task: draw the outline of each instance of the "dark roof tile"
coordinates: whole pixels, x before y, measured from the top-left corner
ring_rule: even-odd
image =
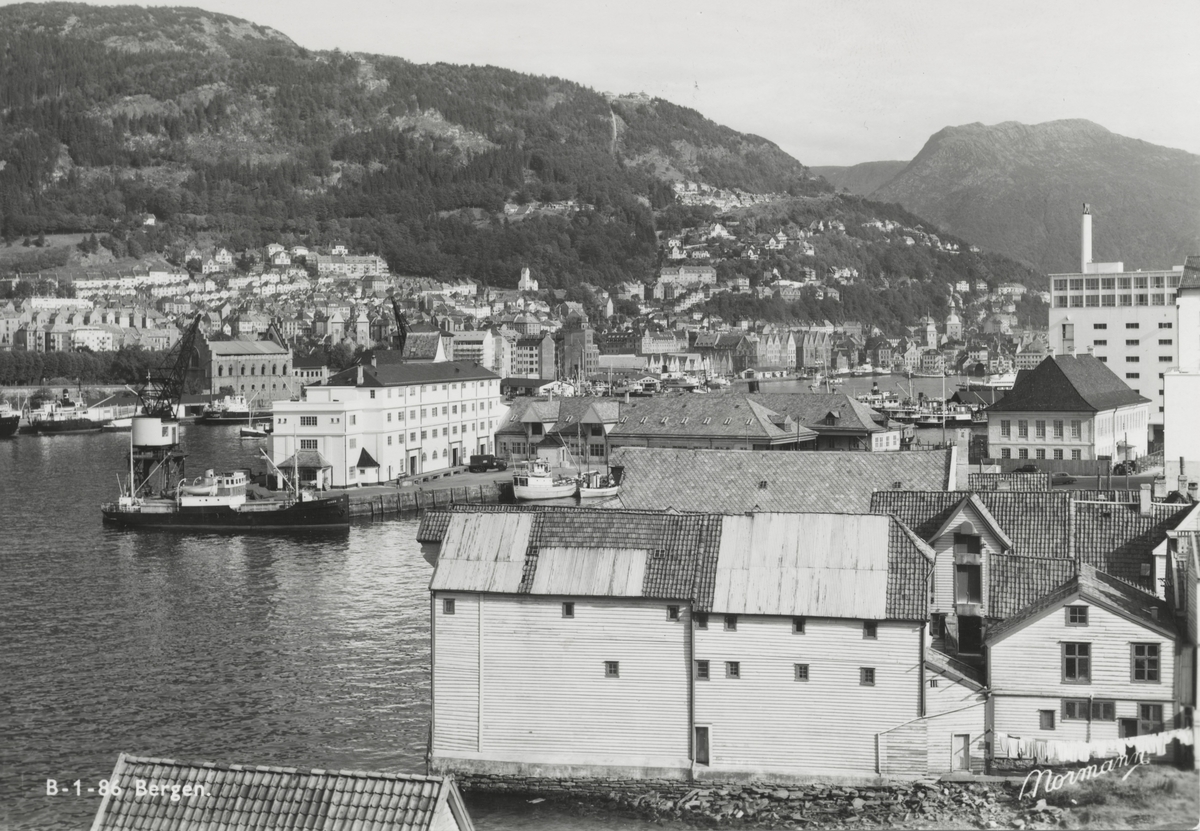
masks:
[[[1150,401],[1131,389],[1103,362],[1091,355],[1058,355],[1048,357],[1035,368],[1017,379],[1011,391],[1001,400],[987,409],[987,413],[1022,412],[1096,412]]]

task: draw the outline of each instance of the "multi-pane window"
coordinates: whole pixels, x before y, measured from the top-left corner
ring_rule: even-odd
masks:
[[[1035,452],[1035,457],[1038,459],[1046,459],[1046,451],[1042,448],[1038,448]]]
[[[1071,420],[1071,438],[1081,438],[1081,428],[1082,424],[1081,420]]]
[[[678,605],[669,605],[666,607],[667,613],[667,620],[679,620],[680,608]]]
[[[1018,458],[1023,459],[1029,459],[1029,452],[1027,448],[1020,448],[1018,451]]]
[[[1028,438],[1028,420],[1023,420],[1018,420],[1018,438]]]
[[[604,663],[605,677],[614,678],[619,677],[619,661],[605,661]]]
[[[1071,452],[1071,460],[1082,460],[1082,451],[1078,449],[1073,449]]]
[[[1115,721],[1115,701],[1107,700],[1097,700],[1092,700],[1091,717],[1093,721]]]
[[[1053,458],[1057,460],[1061,460],[1064,458],[1062,449],[1053,449]]]
[[[809,681],[809,665],[797,663],[798,664],[794,664],[794,677],[796,681]]]
[[[1158,643],[1132,643],[1131,647],[1132,653],[1132,680],[1136,682],[1160,682],[1160,649]]]
[[[1001,448],[1001,458],[1006,459],[1011,458],[1011,448]]]
[[[447,615],[451,615],[455,614],[455,600],[447,598],[443,600],[443,613]]]
[[[695,678],[698,680],[710,680],[710,666],[708,660],[695,660]]]
[[[1138,346],[1140,342],[1139,339],[1126,339],[1125,344],[1127,346]]]
[[[1161,704],[1138,704],[1139,728],[1139,734],[1155,733],[1161,731],[1163,726],[1163,708]]]
[[[318,439],[300,439],[300,450],[318,450]]]
[[[1062,678],[1064,682],[1073,683],[1090,683],[1090,643],[1066,642],[1062,644]]]
[[[1069,720],[1088,720],[1089,714],[1089,703],[1088,699],[1062,699],[1062,717],[1064,721]]]
[[[1089,608],[1086,606],[1066,606],[1066,621],[1067,625],[1076,626],[1086,626],[1088,623],[1088,614]]]
[[[726,678],[736,679],[740,678],[740,661],[725,661]]]
[[[736,631],[737,627],[737,615],[724,615],[724,629],[727,631]]]
[[[875,686],[875,669],[873,668],[864,667],[860,669],[860,685],[867,686]]]
[[[301,415],[300,418],[300,422],[301,426],[317,426],[317,416],[305,416]]]
[[[1007,438],[1011,436],[1011,421],[1006,419],[1000,421],[1000,428],[1001,436]]]
[[[981,567],[977,565],[957,564],[955,568],[955,603],[982,603],[981,578]]]
[[[1035,420],[1035,434],[1036,438],[1044,439],[1046,436],[1046,422],[1043,420]]]

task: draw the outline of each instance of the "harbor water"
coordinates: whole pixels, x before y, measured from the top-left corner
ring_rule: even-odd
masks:
[[[100,798],[86,791],[108,777],[120,753],[195,761],[424,773],[430,710],[428,585],[433,569],[415,541],[416,521],[356,522],[348,536],[302,537],[196,535],[118,530],[102,526],[98,505],[115,496],[128,453],[129,434],[95,434],[48,437],[22,436],[0,441],[0,511],[4,517],[0,587],[0,829],[75,829],[89,825]],[[479,829],[645,828],[649,823],[548,803],[478,795],[467,801]],[[189,476],[208,468],[263,467],[258,441],[239,439],[237,427],[184,426]],[[83,794],[47,795],[46,780],[81,784]]]

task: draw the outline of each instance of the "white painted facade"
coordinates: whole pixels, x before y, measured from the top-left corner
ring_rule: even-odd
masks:
[[[547,765],[686,769],[689,765],[688,673],[685,661],[688,620],[682,609],[678,619],[668,619],[667,602],[640,598],[598,598],[484,594],[440,591],[433,592],[433,755],[453,764],[453,760],[486,760],[497,764],[531,762]],[[606,676],[605,662],[618,661],[616,676]],[[573,602],[573,617],[564,617],[562,602]],[[445,600],[454,600],[453,613],[447,614]]]
[[[390,386],[307,386],[300,401],[275,401],[271,457],[279,465],[298,449],[318,451],[332,465],[331,486],[338,487],[381,483],[401,476],[431,473],[465,463],[469,455],[492,452],[494,432],[506,412],[499,395],[499,379],[494,377],[455,381],[455,363],[437,364],[448,369],[436,382],[401,384]],[[358,467],[364,448],[379,467]]]
[[[988,450],[998,458],[1092,460],[1107,455],[1111,460],[1136,459],[1147,454],[1152,404],[1141,403],[1097,412],[1049,412],[1043,411],[990,413],[988,420]]]
[[[737,631],[726,631],[722,613],[709,614],[707,629],[696,629],[695,658],[709,661],[709,680],[695,681],[695,724],[710,727],[710,770],[715,774],[728,770],[797,775],[870,775],[876,772],[876,733],[920,716],[922,623],[877,621],[875,638],[865,638],[862,619],[805,618],[803,634],[794,632],[793,618],[737,615]],[[864,685],[860,679],[863,668],[874,670],[874,685]],[[727,661],[738,661],[740,678],[727,677]],[[796,680],[796,663],[808,666],[808,680]]]
[[[1121,719],[1138,718],[1138,704],[1161,705],[1164,719],[1169,719],[1172,714],[1175,651],[1175,639],[1080,597],[1078,593],[1054,604],[1030,620],[989,645],[988,677],[993,699],[993,728],[996,732],[1029,738],[1081,741],[1117,738]],[[1115,717],[1111,720],[1064,719],[1063,699],[1088,699],[1114,702]],[[1064,669],[1064,644],[1089,643],[1090,681],[1083,683],[1066,680]],[[1158,681],[1133,681],[1133,644],[1157,644],[1159,657]],[[1087,607],[1087,625],[1067,624],[1067,607]],[[1041,711],[1053,711],[1053,728],[1043,729]]]
[[[1049,319],[1050,348],[1054,355],[1093,353],[1132,389],[1151,400],[1150,423],[1162,426],[1164,407],[1162,374],[1176,367],[1179,361],[1179,348],[1176,334],[1179,324],[1175,299],[1182,273],[1180,268],[1164,271],[1052,274]]]

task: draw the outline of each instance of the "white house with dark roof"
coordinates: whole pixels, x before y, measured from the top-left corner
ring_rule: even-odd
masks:
[[[1055,355],[1045,359],[1034,369],[1022,374],[1004,398],[987,408],[989,453],[995,459],[1093,460],[1105,457],[1111,460],[1137,459],[1146,454],[1150,427],[1150,400],[1130,388],[1105,364],[1090,355]]]
[[[499,395],[499,376],[472,363],[447,362],[431,363],[385,363],[353,366],[322,383],[305,387],[299,401],[275,401],[271,457],[285,477],[291,474],[284,463],[298,451],[316,451],[331,468],[330,486],[339,487],[379,483],[405,476],[446,470],[464,463],[469,455],[493,452],[492,436],[505,411]]]
[[[438,534],[422,525],[421,540],[441,545],[432,584],[432,770],[467,775],[722,779],[734,775],[769,775],[779,779],[839,776],[873,780],[879,773],[879,735],[923,717],[925,587],[932,551],[893,517],[832,514],[683,514],[585,509],[536,510],[498,505],[482,511],[452,511]],[[920,776],[927,772],[923,744],[920,762],[903,771],[893,758],[894,775]],[[938,736],[944,758],[951,758],[951,736]]]
[[[986,638],[988,683],[993,701],[992,729],[998,734],[1045,740],[1072,741],[1102,741],[1160,732],[1174,725],[1176,631],[1166,602],[1084,564],[1079,573],[1054,590],[990,629]]]

